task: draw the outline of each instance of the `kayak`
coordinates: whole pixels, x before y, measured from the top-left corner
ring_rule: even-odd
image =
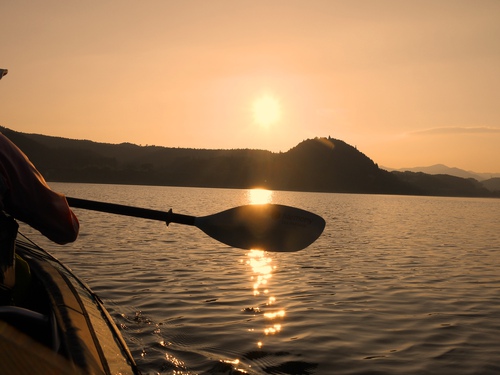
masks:
[[[32,243],[18,239],[16,243],[16,289],[16,304],[0,305],[0,374],[22,374],[27,373],[50,374],[141,374],[117,326],[97,295],[67,267],[43,249]]]

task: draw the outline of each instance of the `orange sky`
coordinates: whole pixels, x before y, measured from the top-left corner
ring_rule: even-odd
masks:
[[[2,2],[0,14],[0,68],[9,68],[9,74],[0,81],[0,125],[20,131],[113,143],[127,142],[178,147],[209,148],[251,148],[286,151],[304,139],[320,136],[332,136],[355,146],[381,166],[397,168],[442,164],[478,172],[500,172],[500,0],[366,1],[306,0],[260,1],[227,0],[139,1],[118,0],[73,2],[20,0]],[[255,101],[264,94],[279,102],[280,119],[266,126],[257,124],[252,113]]]

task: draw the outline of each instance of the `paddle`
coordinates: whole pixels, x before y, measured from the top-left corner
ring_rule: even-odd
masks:
[[[154,220],[163,221],[168,225],[174,223],[195,226],[211,237],[223,243],[232,247],[247,249],[257,249],[275,252],[291,252],[300,250],[312,244],[321,234],[325,226],[325,220],[317,215],[301,209],[277,204],[247,205],[232,208],[215,214],[202,217],[197,217],[173,213],[171,209],[167,212],[122,205],[67,197],[68,204],[72,207]]]

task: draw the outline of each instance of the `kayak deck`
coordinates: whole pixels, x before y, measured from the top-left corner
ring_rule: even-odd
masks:
[[[0,306],[0,355],[2,366],[0,373],[24,373],[23,369],[28,368],[30,373],[50,373],[107,374],[136,374],[140,373],[116,325],[98,297],[62,263],[36,245],[18,240],[16,244],[16,254],[29,265],[29,285],[23,293],[21,301],[14,306]]]

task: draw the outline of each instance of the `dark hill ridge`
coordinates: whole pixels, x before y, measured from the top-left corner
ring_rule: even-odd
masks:
[[[398,181],[393,175],[379,168],[373,161],[353,147],[340,140],[329,138],[318,138],[302,142],[287,152],[276,156],[274,163],[275,168],[273,177],[270,181],[272,186],[282,189],[309,191],[368,193],[392,193],[401,192],[410,193],[411,189]]]
[[[482,185],[484,186],[491,191],[500,191],[500,177],[495,177],[487,180],[482,181]]]
[[[473,179],[451,178],[440,175],[429,178],[427,174],[406,172],[388,172],[382,169],[368,157],[343,141],[331,138],[318,138],[306,140],[284,153],[273,153],[268,151],[243,149],[219,150],[172,148],[153,146],[140,146],[128,143],[118,144],[99,143],[86,140],[77,140],[16,132],[0,126],[1,131],[22,149],[49,181],[136,184],[178,186],[238,188],[264,187],[275,190],[330,192],[471,196],[489,196],[493,194]]]

